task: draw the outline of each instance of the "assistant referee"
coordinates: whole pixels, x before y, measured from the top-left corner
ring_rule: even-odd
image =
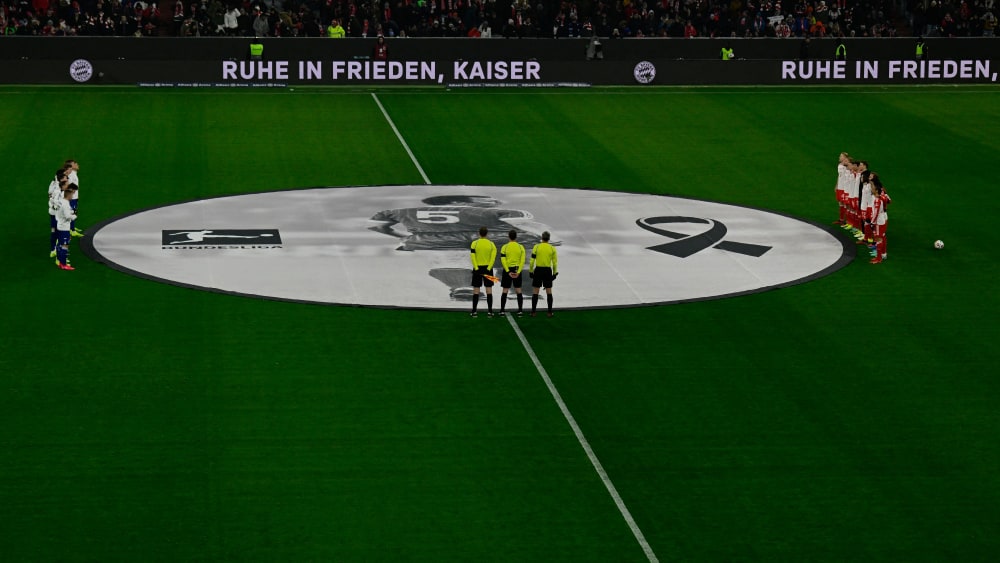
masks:
[[[496,245],[487,238],[488,230],[485,225],[479,228],[479,238],[471,244],[472,279],[471,284],[473,288],[473,304],[470,316],[476,317],[480,293],[480,287],[485,285],[487,297],[488,316],[493,317],[493,307],[492,292],[493,282],[484,276],[492,274],[493,265],[496,259],[497,251]]]
[[[531,316],[535,317],[540,287],[544,287],[547,294],[548,317],[553,317],[553,302],[552,285],[558,274],[558,261],[556,248],[549,243],[550,233],[546,231],[541,234],[542,241],[533,247],[529,264],[529,272],[532,278],[532,284],[533,290]]]

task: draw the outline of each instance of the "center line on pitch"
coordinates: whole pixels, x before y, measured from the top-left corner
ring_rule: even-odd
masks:
[[[426,184],[430,185],[431,182],[403,137],[390,117],[377,96],[373,91],[371,95],[398,139],[404,148]]]
[[[558,390],[521,330],[512,316],[508,315],[507,318],[559,408],[587,456],[642,549],[651,563],[659,562],[656,556],[617,490],[561,396]]]
[[[583,433],[555,385],[544,368],[527,339],[517,324],[512,315],[507,315],[507,320],[515,332],[543,381],[553,397],[559,409],[570,426],[574,434],[626,522],[650,563],[658,563],[658,559],[644,536],[642,532]],[[371,95],[407,153],[424,180],[425,184],[432,184],[399,131],[374,92]]]

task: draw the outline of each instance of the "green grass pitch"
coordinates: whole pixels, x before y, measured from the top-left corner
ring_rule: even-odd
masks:
[[[293,91],[149,90],[126,88],[0,87],[0,144],[3,166],[3,272],[0,276],[0,552],[7,561],[222,560],[330,561],[645,561],[644,554],[510,326],[457,313],[313,306],[213,294],[140,280],[73,254],[76,272],[61,272],[47,258],[43,192],[53,172],[66,157],[80,161],[82,226],[138,209],[204,197],[297,187],[423,183],[368,90],[298,88]],[[519,324],[659,560],[987,561],[1000,551],[1000,365],[998,322],[997,164],[1000,160],[1000,97],[995,87],[866,88],[691,88],[512,91],[379,90],[377,95],[433,183],[553,186],[672,194],[771,209],[821,223],[836,219],[832,192],[837,154],[846,149],[879,171],[893,197],[888,262],[873,267],[862,252],[852,265],[811,283],[732,299],[637,309],[574,311]]]

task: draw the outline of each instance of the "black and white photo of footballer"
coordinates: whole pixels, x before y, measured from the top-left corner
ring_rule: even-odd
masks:
[[[451,251],[434,257],[428,274],[448,286],[452,300],[472,300],[472,291],[468,284],[468,249],[471,242],[477,238],[479,229],[484,226],[498,237],[514,228],[525,245],[532,245],[541,241],[541,233],[549,228],[545,225],[535,222],[533,214],[525,210],[500,208],[501,201],[491,196],[481,195],[442,195],[428,197],[422,200],[423,206],[382,210],[369,219],[377,223],[368,229],[400,239],[396,251]],[[558,241],[549,241],[558,246]]]

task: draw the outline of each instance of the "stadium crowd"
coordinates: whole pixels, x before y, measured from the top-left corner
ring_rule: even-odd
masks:
[[[551,0],[85,0],[0,0],[0,28],[4,35],[61,36],[250,36],[369,37],[382,36],[459,37],[587,37],[593,35],[612,38],[637,37],[890,37],[899,35],[950,36],[992,36],[996,25],[993,0],[729,0],[581,0],[577,2]]]

